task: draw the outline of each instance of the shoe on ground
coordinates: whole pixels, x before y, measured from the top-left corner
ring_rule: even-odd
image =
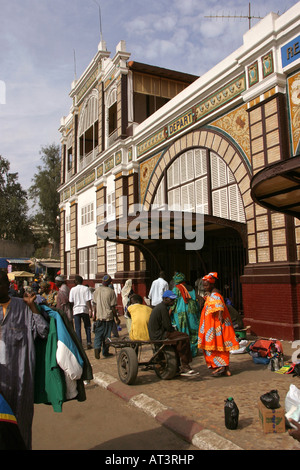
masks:
[[[199,374],[199,372],[197,372],[192,369],[183,369],[180,373],[181,376],[194,376]]]
[[[91,343],[88,343],[87,345],[87,349],[92,349],[93,347]]]
[[[90,381],[89,380],[85,380],[84,383],[85,387],[86,386],[90,384]]]
[[[108,353],[102,356],[105,358],[111,357],[114,355],[112,353]]]

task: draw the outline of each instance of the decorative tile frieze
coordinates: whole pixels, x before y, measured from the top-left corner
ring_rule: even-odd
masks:
[[[245,74],[243,74],[225,86],[209,97],[202,101],[195,107],[196,121],[197,121],[226,103],[230,101],[239,95],[246,90],[246,85]]]

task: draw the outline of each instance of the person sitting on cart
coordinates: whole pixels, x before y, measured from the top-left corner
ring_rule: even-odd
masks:
[[[148,326],[149,336],[151,341],[162,340],[179,340],[173,343],[181,362],[180,375],[189,376],[197,374],[189,365],[192,360],[192,353],[191,353],[189,337],[186,333],[180,332],[173,328],[170,317],[170,308],[174,303],[174,302],[177,297],[173,291],[168,290],[163,293],[163,301],[154,307],[151,313]]]
[[[141,296],[137,294],[132,294],[130,301],[130,305],[128,306],[127,313],[131,320],[131,326],[129,336],[131,340],[142,341],[150,341],[148,326],[150,315],[152,311],[151,307],[143,304],[143,300]]]

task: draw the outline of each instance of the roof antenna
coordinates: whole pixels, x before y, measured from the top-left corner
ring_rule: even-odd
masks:
[[[248,15],[243,15],[237,16],[239,15],[220,15],[222,16],[217,15],[213,16],[214,15],[206,16],[204,17],[209,18],[237,18],[244,19],[242,18],[248,19],[249,25],[249,29],[251,29],[251,20],[254,19],[261,19],[261,17],[259,16],[252,16],[251,13],[251,3],[249,3],[249,11]]]
[[[74,53],[74,81],[78,80],[77,79],[76,66],[76,58],[75,49],[73,49]]]
[[[99,4],[96,0],[93,0],[95,4],[96,3],[98,5],[99,11],[99,18],[100,34],[100,40],[102,43],[103,37],[102,32],[102,28],[101,13],[101,8]]]

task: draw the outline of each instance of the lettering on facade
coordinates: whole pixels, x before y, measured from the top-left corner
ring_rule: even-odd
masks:
[[[168,135],[169,137],[180,131],[189,125],[192,124],[194,115],[192,111],[192,109],[185,114],[174,121],[170,124],[168,126]]]
[[[298,37],[294,39],[281,48],[282,62],[282,66],[283,68],[300,58],[300,36],[298,36]]]

